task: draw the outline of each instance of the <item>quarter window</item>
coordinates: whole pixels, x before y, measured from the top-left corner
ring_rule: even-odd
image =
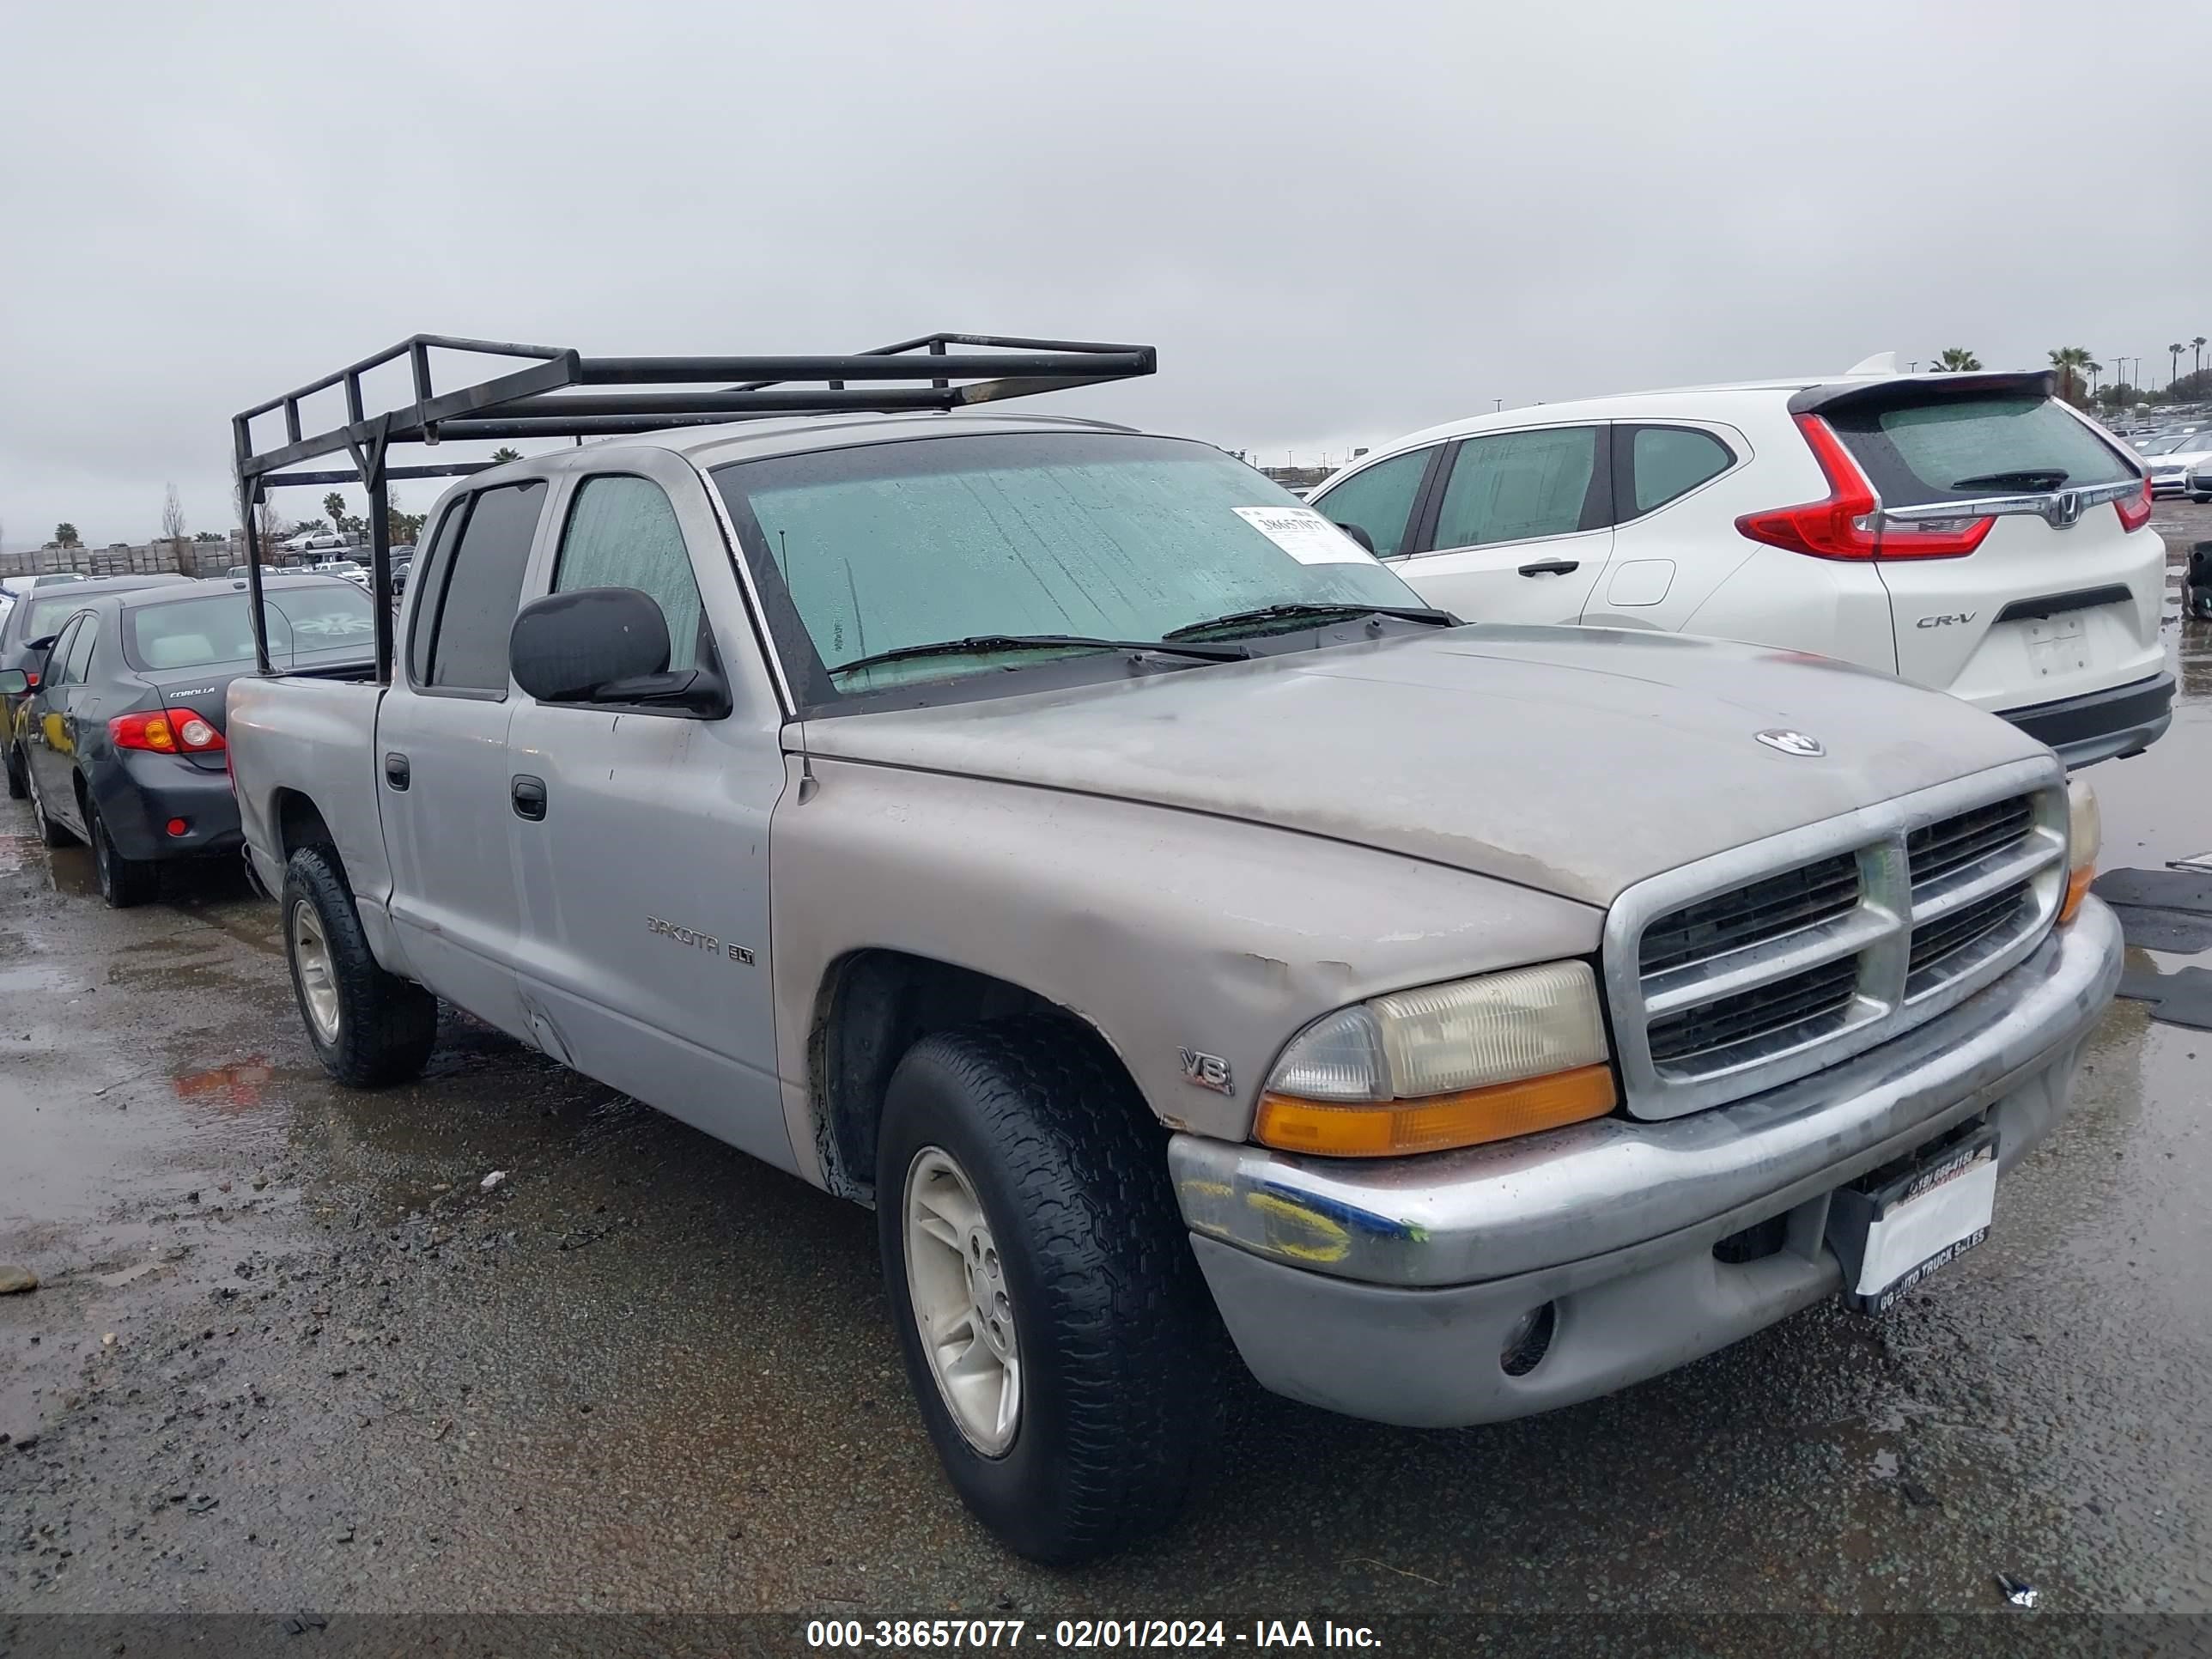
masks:
[[[1378,557],[1392,557],[1404,551],[1409,518],[1422,482],[1436,449],[1432,446],[1374,464],[1313,501],[1312,505],[1334,523],[1363,531]]]
[[[1441,501],[1432,544],[1439,550],[1564,534],[1601,526],[1607,520],[1598,465],[1598,428],[1571,427],[1471,438],[1462,442]]]
[[[1645,514],[1675,499],[1727,470],[1735,459],[1730,449],[1711,434],[1686,428],[1640,427],[1634,428],[1631,443],[1632,495],[1634,515]]]
[[[543,480],[489,489],[472,495],[451,555],[445,560],[428,647],[428,672],[425,683],[433,687],[505,692],[509,684],[508,640],[545,491]],[[441,529],[441,542],[452,532]]]
[[[680,526],[666,494],[653,482],[634,476],[607,476],[587,480],[578,492],[563,533],[552,590],[556,592],[601,587],[627,587],[644,592],[658,604],[666,622],[671,646],[670,671],[683,672],[700,666],[706,649],[702,602]]]

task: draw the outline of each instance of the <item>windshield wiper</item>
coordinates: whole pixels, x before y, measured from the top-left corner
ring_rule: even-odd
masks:
[[[2024,469],[1996,471],[1954,481],[1948,487],[1954,489],[1986,488],[2013,489],[2036,491],[2057,489],[2067,482],[2070,475],[2063,469]]]
[[[1169,641],[1184,640],[1218,630],[1293,617],[1355,617],[1381,616],[1440,626],[1458,626],[1457,620],[1448,612],[1425,607],[1376,605],[1351,603],[1293,602],[1273,605],[1194,623],[1169,631],[1163,636]]]
[[[1062,635],[984,635],[949,641],[911,645],[868,655],[829,668],[832,677],[883,664],[937,655],[1024,651],[1074,647],[1135,652],[1156,652],[1210,661],[1246,660],[1249,653],[1232,647],[1209,648],[1202,646],[1174,644],[1165,641],[1126,641]]]

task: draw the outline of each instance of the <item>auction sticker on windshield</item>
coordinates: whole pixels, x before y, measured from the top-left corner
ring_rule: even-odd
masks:
[[[1231,510],[1291,556],[1304,564],[1371,562],[1371,556],[1316,509],[1302,507],[1239,507]]]

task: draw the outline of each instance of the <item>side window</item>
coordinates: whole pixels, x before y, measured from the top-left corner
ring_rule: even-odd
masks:
[[[75,635],[70,645],[64,678],[70,684],[80,684],[86,680],[99,629],[98,617],[86,615],[76,623]]]
[[[1607,520],[1607,495],[1597,463],[1600,428],[1571,427],[1470,438],[1462,442],[1440,504],[1432,545],[1439,550],[1558,535],[1602,526]]]
[[[508,643],[534,534],[546,492],[543,480],[489,489],[475,494],[446,565],[428,643],[429,686],[505,692],[509,684]]]
[[[411,617],[408,655],[410,674],[416,684],[428,684],[430,678],[430,644],[438,599],[441,592],[453,545],[467,515],[471,499],[465,495],[454,499],[441,516],[419,561],[420,573],[410,577],[418,599]]]
[[[59,630],[47,654],[45,671],[46,684],[50,690],[68,683],[67,664],[76,638],[83,625],[82,622],[73,618]]]
[[[1404,550],[1411,513],[1425,472],[1436,452],[1434,445],[1375,464],[1312,501],[1311,505],[1334,523],[1358,528],[1369,538],[1377,557],[1393,557]]]
[[[702,653],[712,654],[705,633],[701,599],[680,527],[666,494],[655,483],[635,476],[613,475],[588,479],[577,491],[562,539],[551,590],[556,592],[599,587],[629,587],[644,592],[659,605],[666,621],[671,645],[670,670],[681,672],[701,665]]]
[[[1635,427],[1628,446],[1630,512],[1620,515],[1624,518],[1646,514],[1672,501],[1729,469],[1736,459],[1730,448],[1712,434],[1690,428]]]

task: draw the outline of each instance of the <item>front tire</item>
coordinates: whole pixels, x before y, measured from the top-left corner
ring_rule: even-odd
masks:
[[[111,908],[131,908],[154,900],[159,895],[160,869],[154,862],[127,858],[115,848],[112,836],[95,805],[87,799],[84,809],[99,889],[104,901]]]
[[[956,1489],[974,1514],[1020,1555],[1066,1565],[1105,1554],[1171,1522],[1205,1481],[1221,1435],[1226,1392],[1224,1340],[1170,1187],[1164,1136],[1127,1075],[1094,1033],[1065,1020],[1029,1016],[929,1035],[906,1054],[890,1079],[879,1137],[877,1197],[882,1264],[908,1376],[933,1441]]]
[[[311,846],[295,852],[288,861],[281,902],[286,955],[304,1026],[317,1058],[331,1078],[351,1087],[376,1087],[409,1080],[419,1075],[434,1044],[438,1005],[428,990],[382,969],[369,950],[354,901],[331,850]]]
[[[35,773],[28,771],[27,766],[27,784],[33,817],[34,827],[42,846],[49,849],[59,849],[74,844],[76,838],[50,816]]]

